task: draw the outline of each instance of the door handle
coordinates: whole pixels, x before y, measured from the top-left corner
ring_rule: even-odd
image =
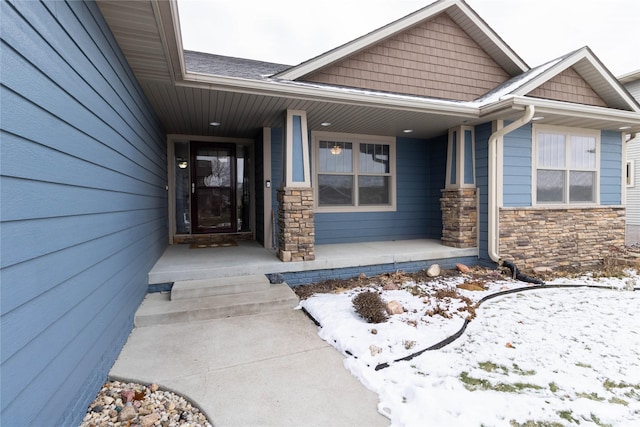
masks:
[[[191,186],[191,193],[194,194],[195,192],[195,183],[192,183]]]

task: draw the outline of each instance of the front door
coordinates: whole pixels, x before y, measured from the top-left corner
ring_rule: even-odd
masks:
[[[191,142],[191,193],[192,234],[227,232],[233,232],[237,231],[236,189],[236,146],[232,144],[205,142]]]

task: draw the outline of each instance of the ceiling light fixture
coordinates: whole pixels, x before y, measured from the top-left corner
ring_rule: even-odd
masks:
[[[327,127],[331,125],[331,122],[322,122],[320,125],[324,127]]]
[[[219,122],[213,121],[215,122],[210,122],[209,125],[212,126],[216,127],[221,125],[221,123]]]
[[[342,148],[337,144],[330,148],[330,150],[331,154],[336,155],[338,155],[342,153]]]
[[[544,119],[544,117],[542,116],[538,116],[534,117],[530,120],[534,121],[538,121]]]
[[[617,129],[621,130],[626,130],[631,128],[631,126],[622,126]]]
[[[404,128],[403,133],[412,133],[413,131],[413,129],[405,129]]]

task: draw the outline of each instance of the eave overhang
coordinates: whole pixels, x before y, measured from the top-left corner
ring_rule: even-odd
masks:
[[[628,133],[640,132],[640,113],[632,111],[578,104],[552,100],[520,96],[509,96],[497,102],[479,108],[479,121],[483,122],[489,120],[509,120],[520,115],[527,105],[534,105],[537,117],[543,118],[535,123],[563,126],[598,129]]]
[[[421,97],[369,91],[350,88],[274,80],[261,81],[194,73],[186,73],[182,81],[175,83],[179,86],[197,87],[212,90],[220,90],[252,94],[338,103],[372,107],[377,107],[451,116],[455,116],[471,118],[477,117],[478,113],[477,107],[469,103],[426,98]]]

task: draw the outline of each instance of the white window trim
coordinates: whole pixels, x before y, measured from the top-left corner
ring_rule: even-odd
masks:
[[[533,205],[541,207],[546,206],[552,207],[597,206],[600,204],[600,189],[601,163],[600,159],[601,141],[601,136],[600,131],[591,129],[578,128],[533,124],[532,129],[532,199]],[[595,183],[595,200],[592,202],[569,202],[569,187],[568,178],[569,174],[566,174],[565,180],[565,199],[568,202],[547,202],[537,203],[537,189],[538,135],[539,132],[548,132],[565,134],[568,137],[577,135],[582,136],[594,137],[596,141],[596,165],[595,170],[596,174]],[[569,171],[569,168],[565,168],[564,171]],[[567,137],[567,142],[571,139]]]
[[[395,137],[388,137],[372,135],[326,132],[327,131],[311,131],[313,156],[312,171],[314,198],[314,211],[321,213],[375,212],[397,211],[396,188],[397,177],[396,170],[396,141]],[[319,206],[318,179],[319,163],[319,144],[320,140],[329,141],[349,142],[354,144],[354,152],[358,152],[356,145],[360,143],[365,143],[384,144],[389,145],[390,167],[391,186],[390,205],[342,206]],[[353,174],[356,178],[359,174],[357,160],[359,156],[353,155]]]
[[[627,188],[631,188],[635,187],[635,161],[632,159],[628,159],[626,162],[625,180],[626,186]]]

